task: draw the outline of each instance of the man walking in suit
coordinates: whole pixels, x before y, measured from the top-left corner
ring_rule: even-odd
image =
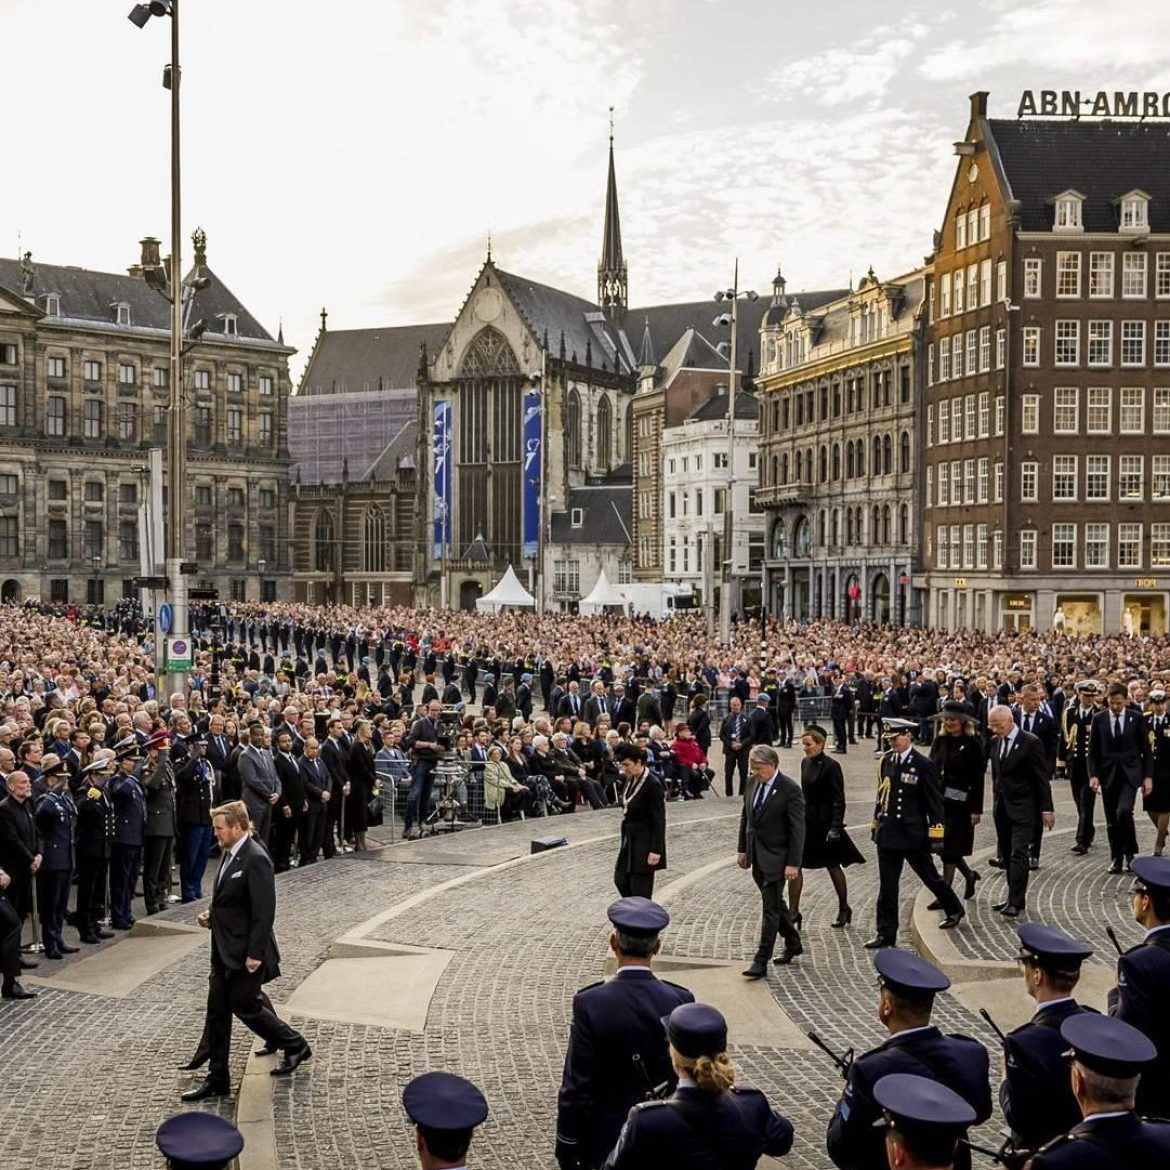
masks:
[[[1094,816],[1096,794],[1089,785],[1089,747],[1092,723],[1099,712],[1095,699],[1099,684],[1094,680],[1085,680],[1077,684],[1078,704],[1065,706],[1062,713],[1062,734],[1059,741],[1059,755],[1064,764],[1078,818],[1075,843],[1071,848],[1072,852],[1081,855],[1087,853],[1095,836]]]
[[[249,747],[240,754],[238,767],[243,793],[243,802],[248,810],[256,837],[267,846],[272,821],[273,807],[280,801],[281,785],[269,747],[269,731],[258,721],[251,725]]]
[[[1057,722],[1044,703],[1044,691],[1039,683],[1030,683],[1021,689],[1020,702],[1013,710],[1013,716],[1017,725],[1023,730],[1037,736],[1043,745],[1050,784],[1055,774],[1060,734]],[[1038,869],[1044,828],[1039,816],[1035,822],[1030,850],[1030,870]]]
[[[778,752],[770,745],[758,744],[750,749],[748,763],[751,779],[745,791],[740,820],[737,863],[741,869],[750,869],[762,898],[762,919],[759,945],[751,965],[742,974],[749,979],[758,979],[766,975],[766,963],[771,959],[778,933],[784,938],[784,952],[774,961],[778,965],[788,964],[803,951],[800,935],[794,926],[784,896],[785,883],[798,877],[803,851],[805,829],[803,792],[799,783],[780,772]]]
[[[993,908],[1008,918],[1016,918],[1024,910],[1030,863],[1030,852],[1036,821],[1041,820],[1045,828],[1051,830],[1055,824],[1047,755],[1040,739],[1016,725],[1010,708],[999,704],[988,713],[988,725],[993,737],[990,750],[994,788],[994,815],[999,855],[1007,872],[1008,890],[1004,900]]]
[[[1096,716],[1091,726],[1089,756],[1091,790],[1101,793],[1105,813],[1111,860],[1108,873],[1118,874],[1127,869],[1138,851],[1133,816],[1137,790],[1141,788],[1147,796],[1152,790],[1152,766],[1148,730],[1145,718],[1137,711],[1127,706],[1128,694],[1124,684],[1114,682],[1108,688],[1107,709]]]
[[[263,984],[279,975],[279,955],[273,931],[276,901],[273,865],[265,848],[250,837],[248,809],[242,802],[233,802],[213,809],[213,828],[223,854],[209,909],[199,913],[199,924],[212,931],[211,964],[207,1005],[207,1031],[210,1059],[207,1076],[199,1086],[181,1095],[184,1101],[191,1102],[230,1094],[229,1057],[233,1014],[265,1041],[267,1049],[283,1051],[282,1063],[270,1073],[275,1076],[289,1075],[313,1054],[305,1038],[277,1016],[263,992]]]
[[[739,794],[743,795],[747,783],[748,761],[751,742],[748,736],[748,721],[742,710],[742,702],[737,696],[729,699],[729,711],[727,717],[722,720],[718,734],[723,747],[725,792],[728,797],[733,796],[733,783],[735,770],[739,771]]]

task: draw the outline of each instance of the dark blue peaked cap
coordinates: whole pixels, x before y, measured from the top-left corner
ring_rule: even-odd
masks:
[[[423,1074],[410,1081],[403,1090],[403,1105],[412,1122],[427,1129],[451,1131],[469,1130],[481,1124],[488,1117],[488,1105],[482,1092],[468,1080],[451,1073],[436,1071]]]
[[[227,1120],[217,1115],[203,1112],[188,1112],[175,1115],[162,1123],[156,1133],[156,1145],[175,1170],[217,1170],[225,1166],[243,1150],[244,1140],[238,1129]]]
[[[1017,927],[1022,958],[1031,958],[1041,965],[1062,965],[1069,966],[1081,963],[1093,953],[1093,949],[1086,944],[1055,928],[1037,923],[1026,923]]]
[[[936,967],[915,955],[892,947],[880,951],[875,960],[875,966],[884,983],[894,992],[910,997],[925,997],[946,990],[950,985],[950,979]]]
[[[608,907],[607,914],[612,924],[621,932],[637,937],[655,937],[669,924],[670,916],[664,908],[646,897],[633,896],[620,899]]]

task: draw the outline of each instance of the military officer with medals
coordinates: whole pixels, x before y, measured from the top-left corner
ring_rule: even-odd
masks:
[[[1119,957],[1117,965],[1117,984],[1108,994],[1108,1014],[1131,1025],[1149,1037],[1156,1049],[1156,1057],[1143,1072],[1137,1096],[1137,1111],[1147,1117],[1170,1117],[1170,953],[1170,858],[1143,857],[1136,857],[1132,864],[1134,878],[1131,893],[1134,919],[1146,929],[1145,940]]]
[[[115,754],[111,748],[96,751],[94,761],[81,771],[77,802],[76,856],[78,873],[76,916],[81,942],[93,945],[114,936],[99,924],[105,912],[108,889],[108,871],[115,829],[114,807],[106,788],[115,768]]]
[[[1099,692],[1099,684],[1094,680],[1083,680],[1076,685],[1078,704],[1067,704],[1062,713],[1061,734],[1058,746],[1058,759],[1064,764],[1078,818],[1075,841],[1070,852],[1083,855],[1089,851],[1095,835],[1094,817],[1096,794],[1089,784],[1089,750],[1091,725],[1099,710],[1095,700]]]
[[[1143,796],[1143,808],[1155,828],[1154,857],[1162,857],[1170,825],[1170,718],[1167,707],[1167,693],[1162,687],[1156,687],[1149,693],[1149,709],[1146,715],[1151,751],[1151,791]]]
[[[1084,1119],[1066,1134],[1056,1138],[1028,1162],[1029,1170],[1145,1170],[1170,1165],[1170,1123],[1163,1120],[1145,1120],[1135,1108],[1135,1097],[1140,1097],[1141,1085],[1157,1057],[1154,1045],[1146,1035],[1121,1021],[1093,1013],[1081,1013],[1064,1020],[1060,1034],[1071,1050],[1071,1087]]]
[[[962,1035],[946,1035],[930,1022],[936,995],[951,986],[948,977],[921,957],[891,947],[876,955],[875,965],[879,978],[878,1018],[890,1034],[886,1042],[856,1058],[849,1067],[843,1093],[828,1127],[825,1146],[834,1165],[844,1170],[875,1170],[886,1165],[885,1136],[875,1125],[883,1111],[875,1096],[875,1085],[889,1074],[906,1073],[927,1077],[951,1089],[972,1108],[974,1124],[982,1124],[992,1113],[988,1052],[978,1040]],[[964,1146],[955,1161],[956,1170],[968,1170],[971,1154]]]
[[[67,953],[77,953],[80,948],[64,943],[63,932],[75,859],[75,828],[78,811],[68,788],[68,771],[64,762],[59,760],[44,769],[42,778],[49,787],[37,804],[34,816],[41,843],[42,863],[36,874],[37,900],[45,958],[58,961]]]
[[[945,915],[941,929],[955,928],[966,914],[956,893],[942,880],[930,853],[943,849],[943,800],[935,764],[913,747],[913,737],[919,725],[914,720],[896,718],[883,720],[883,736],[888,749],[881,761],[872,835],[877,848],[879,871],[876,935],[864,945],[868,949],[891,947],[896,944],[900,877],[906,863],[935,897]]]
[[[1073,996],[1083,962],[1093,953],[1090,947],[1059,930],[1036,923],[1018,925],[1019,961],[1028,995],[1037,1002],[1032,1020],[1011,1031],[1003,1040],[1003,1078],[999,1093],[1000,1104],[1018,1149],[1036,1151],[1053,1138],[1071,1129],[1080,1119],[1080,1111],[1072,1091],[1065,1054],[1067,1046],[1059,1031],[1066,1018],[1086,1011]]]
[[[612,904],[607,912],[614,929],[608,942],[617,959],[617,971],[611,979],[584,988],[574,996],[569,1044],[558,1099],[555,1155],[562,1170],[599,1167],[613,1148],[631,1107],[664,1087],[673,1087],[673,1076],[662,1019],[680,1004],[694,1002],[691,991],[656,977],[650,966],[660,947],[660,934],[670,921],[666,910],[644,897],[627,897]]]

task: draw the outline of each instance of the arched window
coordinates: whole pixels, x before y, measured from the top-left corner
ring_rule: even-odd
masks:
[[[871,475],[876,476],[881,474],[881,440],[879,436],[874,436],[872,444],[872,456],[870,470]]]
[[[786,451],[781,457],[781,475],[779,483],[786,484],[789,482],[789,456]]]
[[[581,426],[581,402],[577,390],[573,389],[569,391],[566,415],[565,432],[567,461],[570,466],[578,468],[581,464],[582,445]]]
[[[774,485],[780,482],[778,478],[779,466],[779,461],[777,456],[773,455],[771,459],[771,483]]]
[[[882,545],[890,545],[891,529],[891,521],[892,515],[890,506],[887,503],[882,510]]]
[[[851,547],[854,543],[854,512],[852,508],[847,508],[845,513],[846,521],[846,545]]]
[[[382,511],[377,505],[372,505],[366,511],[364,523],[362,564],[364,572],[377,573],[384,572],[386,568],[385,529],[385,519]]]
[[[831,537],[830,542],[833,546],[837,546],[840,542],[840,509],[834,508],[831,515]]]
[[[771,549],[772,558],[776,560],[785,560],[789,554],[788,534],[787,527],[782,519],[774,525],[772,532]]]
[[[818,521],[817,542],[819,546],[824,547],[826,543],[827,514],[825,510],[821,510],[818,514]]]
[[[904,504],[900,508],[899,516],[898,537],[898,544],[905,546],[908,542],[908,535],[909,521],[908,506]]]
[[[841,475],[841,448],[839,443],[834,443],[832,450],[832,478],[834,482],[840,479]]]
[[[900,439],[900,461],[899,468],[900,472],[904,474],[910,471],[911,448],[910,447],[910,437],[908,432],[902,431]]]
[[[318,512],[314,525],[314,571],[319,572],[332,572],[334,565],[334,555],[335,543],[333,517],[329,511],[323,510]]]
[[[828,448],[822,445],[819,450],[818,471],[818,482],[823,483],[827,482],[828,476]]]
[[[795,524],[793,545],[796,557],[808,557],[811,551],[812,537],[811,525],[807,516],[801,516]]]
[[[875,505],[872,510],[871,516],[870,543],[874,545],[880,544],[881,526],[881,511],[879,506]]]
[[[855,474],[855,462],[854,443],[850,440],[846,445],[846,477],[851,480]]]
[[[623,430],[623,448],[620,454],[619,461],[632,461],[633,455],[632,420],[632,404],[628,403],[625,408]]]
[[[892,447],[891,436],[888,434],[883,437],[882,444],[882,474],[887,475],[892,472]]]
[[[612,410],[608,396],[603,395],[598,406],[597,419],[597,463],[605,472],[613,465],[612,448]]]

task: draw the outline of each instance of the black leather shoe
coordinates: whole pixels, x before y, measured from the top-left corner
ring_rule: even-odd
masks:
[[[873,950],[881,949],[894,946],[896,943],[892,940],[888,940],[880,936],[876,936],[868,941],[864,944],[864,949]]]
[[[300,1048],[289,1052],[285,1052],[279,1065],[270,1071],[271,1076],[289,1076],[303,1063],[312,1057],[311,1047],[306,1043]]]
[[[937,899],[928,904],[927,910],[932,911],[937,911],[942,909],[942,903]]]
[[[960,908],[956,913],[949,914],[940,925],[940,929],[949,930],[958,926],[965,916],[965,910]]]
[[[991,868],[1002,870],[1006,868],[1006,863],[1002,858],[994,857],[989,859],[987,863]]]
[[[208,1079],[204,1079],[198,1086],[180,1095],[180,1099],[184,1102],[192,1103],[215,1097],[230,1096],[230,1088],[216,1083]]]
[[[177,1065],[180,1070],[189,1071],[195,1071],[207,1064],[209,1060],[210,1053],[204,1050],[197,1052],[188,1062]]]
[[[107,940],[115,937],[114,933],[106,930],[102,928],[98,928],[95,932],[96,937],[100,940]]]
[[[1010,918],[1014,918],[1018,917],[1022,910],[1014,906],[1006,905],[1000,912],[1003,917]]]
[[[279,1049],[266,1043],[264,1046],[255,1050],[254,1055],[258,1057],[265,1057],[275,1055],[279,1050]]]
[[[66,944],[62,944],[61,949],[62,953],[67,954],[80,953],[80,948]]]
[[[58,961],[63,960],[63,954],[58,951],[44,951],[44,957],[49,960]]]
[[[1005,901],[993,905],[992,907],[993,911],[997,912],[1001,912],[1010,904]]]
[[[1039,858],[1030,858],[1029,863],[1029,870],[1034,872],[1039,870],[1040,866]]]
[[[755,960],[742,974],[745,978],[753,980],[763,978],[766,974],[766,966],[764,962],[760,960]]]
[[[22,956],[19,960],[19,965],[22,970],[32,970],[37,969],[39,965],[38,962],[26,958]]]
[[[1088,847],[1079,843],[1071,847],[1070,852],[1079,855],[1085,855],[1088,851]]]
[[[795,946],[786,946],[781,955],[773,960],[773,965],[781,966],[790,964],[793,960],[804,952],[803,946],[799,944]]]
[[[31,999],[36,997],[37,993],[24,988],[18,981],[14,981],[9,985],[4,986],[0,994],[4,999],[23,1000]]]
[[[1118,860],[1114,860],[1107,869],[1107,874],[1122,874],[1122,863]],[[24,961],[22,959],[22,966],[24,965]]]
[[[976,890],[976,883],[982,880],[982,875],[977,871],[972,871],[971,876],[965,880],[964,900],[970,900],[975,896]]]

